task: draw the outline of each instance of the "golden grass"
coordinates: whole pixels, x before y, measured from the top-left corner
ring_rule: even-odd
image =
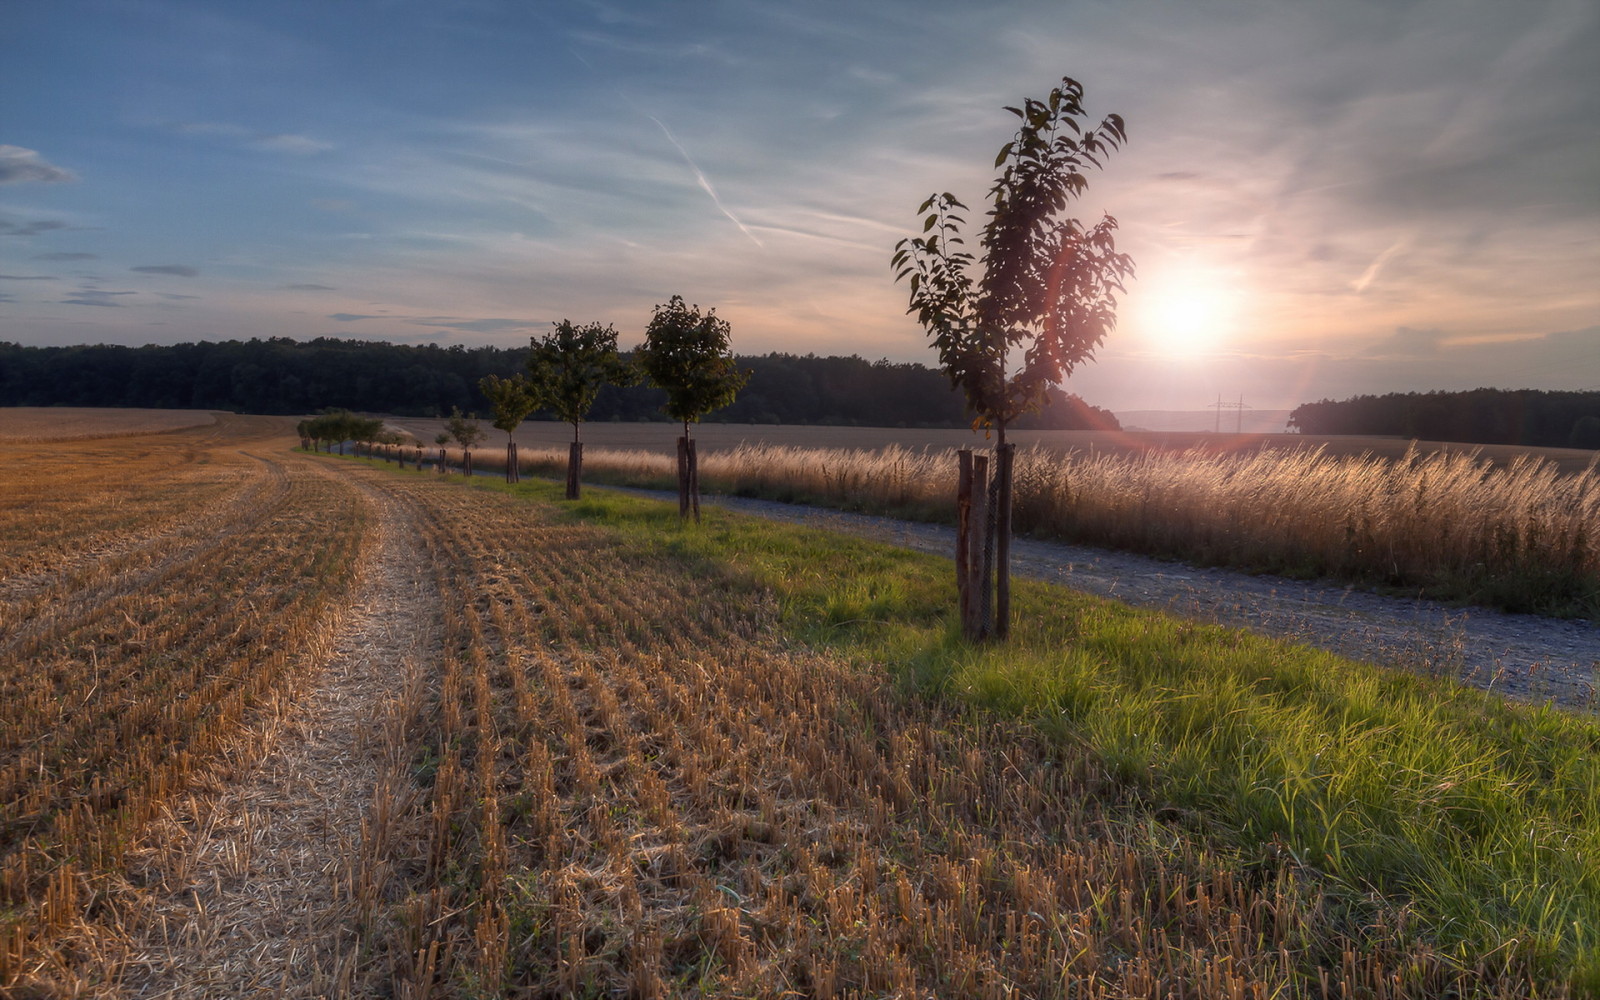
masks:
[[[102,438],[137,436],[171,431],[216,423],[217,415],[209,411],[110,408],[45,407],[0,407],[0,442],[20,443],[54,441],[76,441]]]
[[[431,740],[418,759],[429,790],[431,891],[402,904],[394,947],[411,956],[402,991],[515,996],[1120,996],[1530,996],[1528,981],[1490,956],[1464,970],[1431,953],[1397,912],[1368,927],[1352,927],[1290,863],[1253,871],[1159,821],[1115,822],[1117,791],[1088,755],[1055,749],[1022,725],[972,717],[904,694],[873,667],[789,646],[779,635],[770,601],[626,547],[603,531],[564,520],[544,508],[440,478],[412,475],[396,485],[430,513],[422,538],[444,599],[445,654]]]
[[[1260,570],[1361,580],[1524,611],[1593,612],[1600,607],[1600,470],[1593,461],[1579,472],[1563,473],[1556,462],[1528,454],[1500,463],[1473,450],[1405,451],[1395,460],[1372,455],[1335,456],[1318,449],[1211,452],[1140,451],[1059,453],[1038,446],[1019,451],[1016,464],[1016,529],[1046,537]],[[709,490],[940,519],[950,517],[957,462],[953,452],[898,448],[838,450],[743,445],[701,455],[701,483]],[[595,451],[586,454],[585,472],[604,482],[663,487],[675,481],[671,457],[657,451]],[[523,453],[524,471],[551,474],[565,466],[563,451],[529,451]]]
[[[0,984],[64,961],[50,943],[84,917],[133,836],[200,776],[226,756],[250,710],[297,687],[325,623],[348,588],[364,537],[364,506],[350,485],[319,473],[305,460],[250,457],[236,449],[276,425],[246,420],[231,425],[231,448],[212,427],[169,434],[134,445],[51,443],[47,454],[20,444],[0,448],[0,460],[25,473],[0,491],[0,534],[7,548],[0,572]]]

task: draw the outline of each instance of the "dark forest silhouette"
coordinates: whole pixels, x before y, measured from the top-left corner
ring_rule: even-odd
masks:
[[[268,414],[306,414],[329,406],[410,416],[440,416],[453,409],[488,414],[492,406],[477,386],[486,375],[508,377],[522,371],[529,348],[419,346],[325,338],[308,341],[277,338],[133,347],[113,345],[37,347],[0,343],[0,406],[102,406],[209,409]],[[751,372],[750,381],[732,404],[707,417],[709,422],[965,428],[971,421],[963,400],[942,373],[918,364],[775,353],[737,358],[738,367]],[[646,385],[602,389],[588,418],[593,421],[665,421],[662,390]],[[1116,416],[1057,389],[1045,410],[1015,426],[1054,429],[1118,429]]]

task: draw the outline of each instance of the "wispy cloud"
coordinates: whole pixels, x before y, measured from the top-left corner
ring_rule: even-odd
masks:
[[[72,172],[49,163],[35,150],[13,145],[0,144],[0,184],[31,183],[58,183],[76,180],[76,175]]]
[[[463,332],[492,333],[509,330],[532,329],[546,325],[543,321],[501,318],[489,318],[474,320],[458,320],[446,318],[431,318],[410,321],[412,325],[458,330]]]
[[[336,313],[328,316],[327,318],[342,322],[352,322],[361,320],[391,318],[380,315],[343,313]]]
[[[98,259],[98,255],[85,252],[55,252],[35,255],[30,259],[49,261],[80,261]]]
[[[33,275],[16,275],[0,274],[0,280],[21,281],[53,281],[59,280],[56,276]]]
[[[65,304],[110,307],[122,307],[124,303],[119,301],[120,297],[134,295],[133,291],[106,291],[91,289],[80,289],[61,302]]]
[[[146,265],[129,267],[129,270],[137,273],[168,275],[184,277],[197,277],[200,272],[194,267],[183,265],[170,264],[168,265]]]
[[[298,283],[282,286],[282,290],[311,291],[331,291],[336,290],[335,287],[312,283]]]
[[[264,132],[225,122],[182,122],[170,124],[166,127],[178,134],[196,136],[212,136],[232,140],[242,145],[267,151],[297,155],[310,155],[333,149],[333,144],[298,134]]]
[[[43,220],[19,224],[0,219],[0,236],[12,236],[25,237],[37,235],[42,233],[70,228],[67,223],[57,220]]]

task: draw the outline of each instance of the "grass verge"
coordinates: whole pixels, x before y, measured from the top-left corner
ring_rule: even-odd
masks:
[[[1396,919],[1468,968],[1503,961],[1533,966],[1547,985],[1566,981],[1579,995],[1600,995],[1600,725],[1590,717],[1511,703],[1450,682],[1396,673],[1288,643],[1148,612],[1031,581],[1016,581],[1014,639],[1005,646],[974,646],[960,640],[947,611],[955,602],[948,561],[865,541],[711,510],[699,526],[682,524],[669,504],[595,491],[567,506],[571,516],[606,527],[734,590],[771,593],[783,626],[797,641],[835,649],[885,668],[910,691],[1029,721],[1039,732],[1100,762],[1108,807],[1149,816],[1204,842],[1231,846],[1264,880],[1286,869],[1319,880],[1349,927]],[[556,485],[539,482],[511,487],[482,483],[542,502],[559,503]]]

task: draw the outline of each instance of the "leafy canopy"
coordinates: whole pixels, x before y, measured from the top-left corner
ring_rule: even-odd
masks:
[[[620,355],[617,348],[617,333],[611,326],[594,323],[578,327],[564,318],[550,334],[532,340],[530,353],[526,362],[529,389],[537,407],[550,409],[562,420],[575,426],[585,420],[604,384],[631,385],[638,381],[638,374]]]
[[[657,305],[647,330],[645,342],[635,353],[635,362],[652,383],[665,391],[668,397],[663,409],[670,416],[686,425],[717,409],[731,404],[748,380],[750,374],[737,368],[731,352],[731,325],[710,310],[702,314],[697,306],[687,306],[682,297],[675,294],[667,305]]]
[[[494,414],[493,427],[511,434],[520,424],[538,405],[537,397],[527,378],[520,374],[507,379],[493,374],[483,377],[478,383],[480,391],[490,401]]]
[[[473,413],[463,415],[459,409],[453,407],[451,416],[446,420],[446,431],[439,436],[445,440],[436,439],[442,444],[453,438],[464,450],[469,451],[485,440],[486,432],[482,429]]]
[[[931,195],[921,206],[924,235],[899,241],[892,259],[897,282],[909,277],[909,311],[928,331],[944,372],[965,394],[977,426],[999,425],[1000,429],[1044,402],[1047,390],[1089,358],[1115,324],[1116,295],[1134,270],[1132,259],[1115,250],[1116,220],[1107,214],[1092,227],[1062,213],[1088,187],[1084,169],[1101,167],[1104,157],[1126,140],[1123,120],[1113,113],[1091,129],[1081,125],[1083,87],[1065,77],[1044,102],[1028,98],[1022,108],[1005,108],[1021,120],[1016,136],[1000,148],[994,166],[1004,168],[989,192],[990,206],[978,240],[982,248],[981,272],[973,255],[962,249],[965,206],[951,193]],[[1007,369],[1019,349],[1021,366],[1013,373]]]

